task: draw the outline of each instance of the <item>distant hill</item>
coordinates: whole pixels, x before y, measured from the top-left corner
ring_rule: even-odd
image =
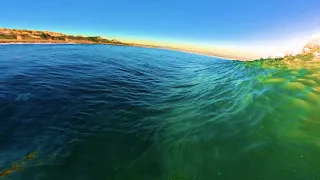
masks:
[[[130,44],[120,42],[120,41],[115,40],[111,40],[105,39],[99,36],[91,36],[91,37],[67,35],[62,33],[46,31],[30,30],[18,29],[14,29],[0,28],[0,42],[4,43],[13,42],[20,42],[35,43],[39,42],[58,43],[74,43],[95,44],[111,44],[124,45],[128,45]]]

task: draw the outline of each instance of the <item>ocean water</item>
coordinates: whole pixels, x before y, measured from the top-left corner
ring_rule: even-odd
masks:
[[[267,66],[260,62],[247,63],[166,50],[102,45],[0,45],[0,179],[22,180],[68,180],[72,179],[83,180],[91,179],[132,180],[247,180],[255,179],[272,180],[320,180],[320,69],[315,63],[308,66],[294,66],[275,63]]]

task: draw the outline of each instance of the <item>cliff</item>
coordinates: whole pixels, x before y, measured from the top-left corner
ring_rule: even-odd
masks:
[[[86,37],[82,36],[74,36],[56,32],[44,31],[32,30],[14,29],[0,28],[0,43],[8,43],[13,42],[20,43],[18,42],[33,43],[67,43],[100,44],[107,44],[126,45],[130,45],[116,40],[111,40],[105,39],[99,36]]]

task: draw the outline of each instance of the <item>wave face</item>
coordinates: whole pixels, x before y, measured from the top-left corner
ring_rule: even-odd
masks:
[[[234,179],[240,180],[257,179],[269,180],[274,179],[320,179],[320,88],[318,87],[320,80],[319,68],[262,67],[260,63],[246,63],[185,53],[163,50],[101,45],[9,45],[0,47],[0,171],[0,176],[6,179],[43,179],[54,180],[59,179],[166,180],[213,179],[217,180]]]

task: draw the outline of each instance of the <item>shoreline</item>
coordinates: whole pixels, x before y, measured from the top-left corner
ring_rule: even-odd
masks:
[[[70,45],[77,45],[81,44],[88,45],[106,45],[125,46],[132,47],[151,48],[165,50],[175,51],[178,52],[182,52],[192,54],[205,56],[210,57],[220,58],[228,60],[243,61],[253,61],[251,60],[243,60],[225,56],[213,55],[205,53],[195,52],[186,50],[171,48],[161,47],[146,45],[141,45],[133,44],[135,45],[128,44],[122,43],[124,44],[110,43],[102,43],[82,42],[79,41],[77,42],[55,41],[46,41],[42,40],[38,41],[16,41],[4,40],[0,40],[0,45],[9,45],[22,44],[20,45],[34,44],[43,45],[50,44],[65,45],[63,44]]]
[[[77,43],[67,43],[53,42],[31,42],[33,43],[27,42],[4,42],[6,43],[0,42],[0,45],[4,45],[19,44],[23,44],[21,45],[26,44],[79,44]]]
[[[39,30],[18,29],[0,28],[0,45],[19,44],[86,44],[88,45],[93,44],[125,46],[160,49],[199,55],[210,57],[220,58],[228,60],[249,61],[253,59],[248,56],[243,56],[237,53],[225,52],[214,52],[214,50],[191,48],[182,48],[163,45],[154,45],[141,43],[127,42],[122,42],[118,40],[114,39],[109,39],[99,36],[90,36],[72,35],[64,34],[59,32],[55,32]]]
[[[163,48],[156,48],[158,49],[167,50],[179,52],[182,52],[190,54],[199,55],[210,57],[221,58],[226,60],[239,61],[254,61],[252,60],[247,60],[249,59],[243,60],[235,58],[228,57],[224,56],[214,55],[206,53],[195,52],[191,51],[177,49]]]
[[[82,40],[77,41],[73,41],[55,40],[14,40],[0,39],[0,44],[106,44],[123,45],[128,45],[124,43],[101,43],[89,41],[80,41]]]

